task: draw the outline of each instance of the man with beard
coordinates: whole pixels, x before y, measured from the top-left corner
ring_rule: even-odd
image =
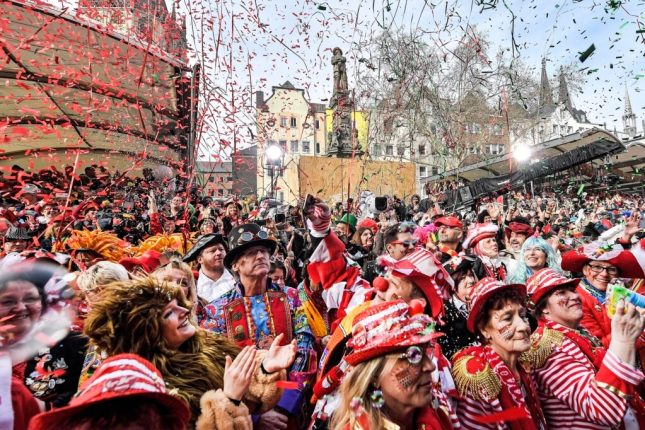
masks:
[[[440,260],[442,264],[447,262],[452,258],[458,255],[461,250],[461,242],[463,238],[463,224],[456,216],[447,216],[445,217],[440,217],[434,221],[434,225],[437,227],[439,240],[438,249],[441,253],[441,257]]]
[[[527,238],[533,234],[535,230],[531,227],[529,219],[519,216],[515,216],[504,229],[504,237],[505,249],[500,252],[500,257],[504,262],[509,274],[514,270],[523,245]]]
[[[199,275],[196,283],[197,295],[210,303],[215,300],[234,289],[235,285],[235,280],[231,273],[224,267],[224,259],[227,253],[225,241],[221,234],[215,233],[201,236],[196,243],[185,256],[183,261],[187,263],[195,261],[199,262],[200,267]]]

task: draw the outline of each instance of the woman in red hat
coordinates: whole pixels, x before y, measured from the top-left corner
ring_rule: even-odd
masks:
[[[635,389],[645,377],[636,366],[636,351],[635,342],[645,327],[645,320],[639,311],[620,302],[611,326],[612,339],[608,349],[603,348],[599,341],[579,326],[583,316],[582,302],[576,288],[580,280],[566,278],[552,269],[546,268],[537,272],[528,279],[529,304],[538,320],[538,327],[532,336],[532,347],[523,357],[523,361],[531,367],[540,397],[542,407],[549,428],[583,429],[596,428],[640,428],[644,427],[643,403]]]
[[[470,311],[467,322],[467,329],[481,338],[482,345],[464,349],[453,357],[453,374],[460,397],[457,408],[457,414],[463,427],[467,429],[515,429],[529,430],[546,428],[545,420],[541,412],[536,388],[529,374],[520,364],[520,356],[530,348],[530,329],[524,304],[526,296],[525,286],[518,284],[504,284],[492,278],[484,278],[474,286],[470,304]]]
[[[580,325],[601,341],[603,346],[608,347],[611,340],[611,320],[608,315],[605,304],[607,286],[616,278],[639,278],[643,276],[640,267],[630,258],[631,254],[618,245],[604,244],[600,242],[594,242],[563,254],[561,266],[563,270],[584,275],[576,288],[582,303],[583,315]]]
[[[498,226],[492,223],[487,223],[483,224],[475,224],[468,232],[463,244],[463,248],[469,251],[473,255],[478,257],[473,269],[478,279],[489,277],[502,281],[506,280],[507,269],[499,255],[499,245],[497,241]]]
[[[440,403],[438,407],[433,407],[433,387],[438,382],[433,380],[434,363],[433,359],[435,335],[431,318],[421,312],[423,307],[414,302],[409,305],[400,299],[372,306],[356,316],[351,339],[348,344],[352,351],[344,358],[351,368],[340,387],[341,399],[329,428],[334,429],[368,430],[387,429],[397,430],[428,429],[450,429],[459,424],[448,403]]]

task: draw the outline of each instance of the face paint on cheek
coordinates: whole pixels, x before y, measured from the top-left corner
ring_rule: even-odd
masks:
[[[405,365],[404,367],[395,372],[395,376],[401,387],[405,390],[409,389],[419,377],[420,371],[420,366]]]
[[[498,330],[500,337],[504,340],[511,340],[514,335],[514,331],[511,329],[511,325],[505,325]]]
[[[567,307],[568,299],[564,297],[562,297],[558,299],[556,303],[558,306],[563,308]]]

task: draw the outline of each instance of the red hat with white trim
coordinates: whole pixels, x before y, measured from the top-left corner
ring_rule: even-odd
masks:
[[[568,278],[551,268],[547,267],[536,272],[527,279],[526,284],[529,306],[534,309],[540,299],[549,293],[556,289],[569,286],[576,287],[581,280],[577,278]]]
[[[177,417],[177,422],[174,427],[169,424],[168,428],[184,428],[188,425],[190,414],[187,404],[179,398],[168,393],[163,379],[159,371],[148,361],[134,354],[118,354],[106,360],[84,384],[68,406],[39,414],[32,418],[30,422],[30,430],[50,429],[61,425],[71,417],[89,407],[110,400],[128,398],[135,402],[137,398],[144,398],[156,401],[162,410],[172,411],[173,416]]]
[[[370,307],[356,316],[352,330],[352,337],[347,344],[353,351],[345,357],[345,361],[352,366],[411,346],[428,343],[442,335],[435,332],[433,320],[427,315],[423,313],[423,305],[414,300],[409,304],[402,300],[398,300],[376,304]]]
[[[585,265],[592,261],[599,261],[608,263],[618,268],[619,272],[617,277],[628,278],[645,278],[643,267],[640,262],[642,260],[639,256],[645,253],[643,249],[643,242],[638,243],[633,245],[632,249],[625,251],[622,246],[595,241],[563,254],[561,266],[563,270],[577,273],[581,273]]]
[[[506,290],[516,290],[522,297],[526,297],[526,287],[522,284],[506,284],[494,278],[486,277],[477,282],[473,287],[473,293],[471,294],[470,309],[467,321],[467,327],[470,332],[476,333],[475,321],[483,306],[488,299],[499,292]]]
[[[499,229],[497,225],[492,223],[485,223],[479,224],[479,223],[471,227],[468,232],[466,238],[463,243],[463,248],[467,249],[472,248],[480,241],[486,238],[496,237],[497,233]]]

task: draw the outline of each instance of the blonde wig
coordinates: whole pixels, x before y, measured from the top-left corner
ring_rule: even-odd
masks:
[[[360,398],[368,420],[370,429],[380,429],[385,428],[384,417],[379,409],[374,408],[370,400],[370,395],[377,385],[381,375],[385,369],[389,356],[382,356],[357,364],[345,377],[339,389],[341,397],[339,406],[332,416],[330,429],[338,429],[345,428],[349,423],[349,428],[353,428],[354,416],[354,412],[350,406],[353,399]]]
[[[169,349],[163,336],[163,311],[166,305],[173,300],[180,306],[190,309],[192,305],[187,302],[181,289],[173,284],[161,282],[155,278],[148,277],[111,284],[102,291],[93,306],[85,323],[85,334],[90,337],[92,344],[109,356],[122,353],[134,353],[152,362],[161,373],[170,390],[176,391],[178,395],[187,401],[190,407],[193,421],[199,416],[200,410],[199,402],[202,394],[210,390],[223,388],[223,378],[226,354],[234,358],[241,349],[228,339],[197,328],[195,334],[177,349]]]
[[[76,280],[79,289],[84,293],[95,291],[98,288],[113,282],[127,281],[129,278],[127,270],[122,265],[108,261],[99,261],[99,262],[79,274]]]
[[[166,281],[163,278],[165,270],[174,269],[182,271],[186,276],[188,283],[189,294],[187,298],[188,301],[196,305],[198,299],[197,296],[195,278],[191,268],[188,264],[178,259],[172,258],[167,264],[161,267],[154,271],[151,275],[161,280],[162,281]]]

